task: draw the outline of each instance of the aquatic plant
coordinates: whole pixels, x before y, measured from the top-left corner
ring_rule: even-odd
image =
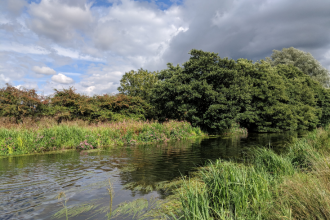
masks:
[[[68,212],[67,203],[68,199],[66,197],[65,191],[64,193],[63,191],[61,192],[57,195],[57,199],[60,201],[62,197],[63,198],[64,196],[64,204],[62,200],[60,203],[61,203],[64,208],[66,219],[67,220],[68,220]]]
[[[113,203],[114,193],[113,187],[111,182],[109,178],[108,182],[109,180],[109,187],[107,189],[110,197],[109,206],[109,213],[107,213],[108,219],[111,219],[112,213],[112,207]]]

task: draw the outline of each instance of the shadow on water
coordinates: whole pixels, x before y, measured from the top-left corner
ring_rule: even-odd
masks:
[[[165,198],[166,194],[161,190],[155,190],[155,185],[165,181],[170,181],[182,175],[187,175],[210,160],[213,161],[220,158],[227,160],[241,160],[251,147],[258,146],[269,147],[280,153],[284,150],[285,143],[293,137],[298,137],[303,134],[295,132],[284,133],[250,134],[246,136],[222,137],[213,137],[202,139],[195,139],[141,146],[133,146],[97,151],[82,152],[74,151],[59,153],[4,158],[0,160],[0,219],[49,219],[54,218],[54,214],[64,207],[56,197],[61,192],[65,192],[68,207],[80,207],[83,213],[69,219],[107,219],[105,215],[109,206],[109,195],[107,189],[111,180],[114,193],[113,203],[114,207],[123,202],[141,198],[149,199],[153,197]],[[60,215],[61,220],[66,216]]]

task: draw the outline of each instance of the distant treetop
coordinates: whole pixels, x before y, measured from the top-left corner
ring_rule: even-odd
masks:
[[[271,57],[267,57],[266,60],[268,62],[273,66],[280,64],[292,65],[300,69],[304,73],[308,75],[313,79],[321,83],[324,87],[329,88],[330,86],[330,82],[329,71],[325,68],[309,53],[300,50],[293,47],[288,48],[283,48],[282,51],[277,50],[273,50]]]

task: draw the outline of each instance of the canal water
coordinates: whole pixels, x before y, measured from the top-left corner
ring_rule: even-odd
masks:
[[[214,137],[194,139],[140,146],[128,146],[106,149],[99,151],[72,151],[39,155],[19,156],[0,159],[0,219],[66,219],[64,207],[71,209],[69,219],[107,219],[106,215],[110,205],[109,186],[109,180],[114,193],[112,204],[114,209],[124,202],[144,198],[148,201],[155,199],[161,200],[167,197],[165,192],[156,188],[157,184],[172,180],[183,175],[187,175],[209,161],[219,159],[240,161],[254,147],[265,147],[272,148],[279,153],[285,150],[285,145],[290,138],[299,136],[301,134],[293,133],[253,134],[231,137]],[[137,218],[126,215],[127,219]],[[125,219],[118,216],[114,219]],[[56,198],[62,193],[61,199]]]

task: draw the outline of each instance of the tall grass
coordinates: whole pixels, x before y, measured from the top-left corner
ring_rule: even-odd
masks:
[[[289,145],[288,151],[282,155],[278,155],[269,149],[257,149],[253,150],[253,157],[249,158],[248,163],[242,164],[231,162],[226,162],[219,160],[201,169],[198,173],[200,185],[197,188],[195,182],[188,178],[184,180],[180,189],[181,194],[180,198],[182,205],[181,210],[174,217],[178,219],[295,219],[330,219],[330,132],[329,127],[318,129],[308,134],[305,138],[293,140]]]
[[[141,121],[128,121],[109,123],[105,123],[89,124],[82,121],[64,122],[59,125],[50,119],[42,121],[38,124],[23,124],[15,126],[0,127],[0,155],[14,155],[32,153],[36,153],[66,149],[79,149],[83,150],[94,149],[108,146],[121,145],[144,144],[154,142],[188,138],[203,135],[202,131],[198,128],[194,128],[187,122],[170,121],[161,124],[157,122]]]

